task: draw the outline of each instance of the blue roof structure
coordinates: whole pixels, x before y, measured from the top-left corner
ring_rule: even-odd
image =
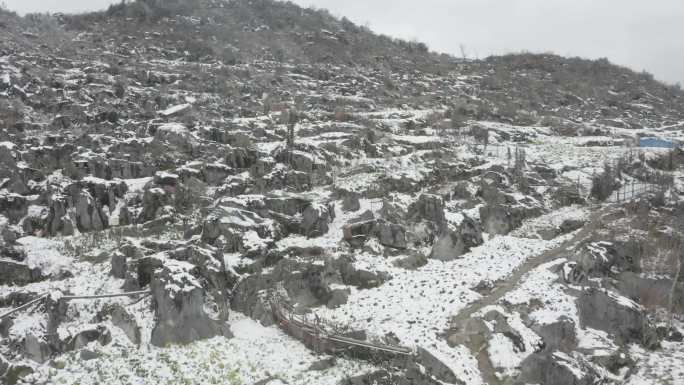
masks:
[[[662,148],[672,149],[676,146],[672,140],[657,138],[640,138],[639,147]]]

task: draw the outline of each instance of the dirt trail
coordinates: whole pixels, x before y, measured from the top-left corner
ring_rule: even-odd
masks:
[[[567,248],[584,239],[594,231],[601,227],[603,215],[607,212],[607,207],[591,209],[591,213],[584,227],[573,236],[554,248],[528,259],[510,276],[504,281],[498,282],[491,292],[479,300],[472,303],[452,318],[450,335],[463,329],[473,314],[488,306],[495,304],[509,292],[518,286],[522,278],[529,272],[541,265],[559,258],[567,252]],[[467,346],[477,360],[484,382],[490,385],[497,385],[502,382],[496,377],[495,372],[488,357],[485,344],[484,346]]]

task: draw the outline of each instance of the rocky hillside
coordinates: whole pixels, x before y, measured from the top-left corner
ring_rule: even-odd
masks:
[[[266,0],[161,1],[141,0],[89,15],[18,15],[0,11],[0,378],[7,384],[95,384],[99,383],[240,384],[672,384],[684,381],[684,274],[680,274],[684,219],[681,140],[684,136],[684,92],[609,62],[525,54],[466,61],[430,52],[426,45],[383,37],[324,12]],[[673,148],[637,148],[641,137]]]

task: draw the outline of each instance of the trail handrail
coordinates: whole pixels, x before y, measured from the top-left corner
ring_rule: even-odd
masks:
[[[20,306],[1,315],[0,316],[0,320],[2,320],[17,312],[18,312],[27,308],[34,304],[35,304],[45,299],[49,296],[49,294],[45,294],[43,295],[38,297]]]
[[[319,323],[324,320],[317,320],[317,323],[311,323],[290,311],[286,310],[292,308],[288,303],[277,298],[272,298],[271,307],[274,315],[279,322],[284,322],[287,327],[292,326],[297,327],[303,332],[320,340],[325,340],[334,342],[349,346],[355,346],[402,355],[413,355],[413,349],[401,346],[393,346],[359,340],[330,333],[323,328]]]
[[[107,298],[126,297],[130,297],[140,295],[148,295],[152,294],[152,290],[146,290],[144,291],[138,291],[114,294],[92,295],[70,296],[61,296],[58,300],[64,301],[83,300],[102,299]],[[46,293],[24,304],[1,315],[0,316],[0,320],[4,319],[15,313],[25,309],[29,307],[34,304],[38,303],[43,300],[50,296],[50,293]]]

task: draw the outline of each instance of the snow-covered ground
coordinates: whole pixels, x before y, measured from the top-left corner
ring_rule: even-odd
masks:
[[[679,385],[684,384],[684,343],[680,342],[662,342],[662,350],[654,351],[647,351],[640,347],[636,346],[632,346],[630,352],[637,361],[636,371],[625,383],[625,385]]]
[[[221,337],[195,342],[185,346],[173,346],[158,348],[148,345],[138,348],[129,342],[123,332],[112,325],[113,342],[103,347],[93,342],[90,347],[100,356],[94,359],[82,360],[77,353],[67,354],[60,359],[62,369],[46,366],[42,366],[34,378],[48,379],[50,384],[123,384],[146,385],[171,384],[197,384],[245,385],[268,379],[274,380],[268,384],[276,383],[306,385],[312,384],[335,385],[342,378],[371,372],[374,367],[366,363],[337,358],[334,367],[322,370],[308,370],[312,364],[331,357],[313,353],[299,342],[291,338],[275,327],[267,327],[234,312],[230,324],[234,338],[228,339]]]
[[[353,289],[347,303],[336,309],[319,308],[318,314],[337,323],[348,325],[352,328],[366,330],[371,337],[381,338],[387,335],[394,335],[405,345],[422,347],[443,360],[459,377],[471,384],[482,384],[476,360],[464,346],[449,347],[442,335],[449,326],[450,319],[469,304],[481,298],[473,289],[481,282],[493,283],[505,279],[525,261],[558,245],[563,239],[549,241],[525,239],[508,236],[494,238],[454,261],[446,262],[431,260],[424,266],[414,271],[395,267],[392,259],[384,259],[375,255],[363,253],[357,255],[356,267],[364,270],[388,272],[392,278],[380,287],[364,290]]]

